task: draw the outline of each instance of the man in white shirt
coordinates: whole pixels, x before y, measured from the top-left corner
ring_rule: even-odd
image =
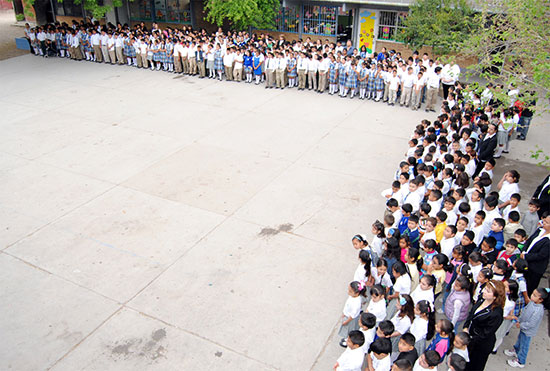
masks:
[[[242,53],[240,49],[236,49],[236,51],[234,57],[234,66],[233,73],[235,81],[240,82],[242,81],[243,74],[242,76],[244,58]]]
[[[388,80],[389,88],[389,99],[388,104],[392,106],[394,105],[397,97],[397,91],[400,83],[400,79],[397,74],[397,71],[394,69],[391,76]]]
[[[322,58],[318,66],[319,77],[318,88],[318,92],[322,94],[326,89],[327,77],[327,75],[329,67],[330,59],[328,58],[324,58],[320,57]]]
[[[106,63],[110,63],[109,53],[108,46],[108,41],[109,37],[105,31],[101,31],[100,41],[101,49],[103,60]]]
[[[94,52],[94,60],[99,63],[103,61],[102,57],[101,44],[101,37],[94,28],[90,39]]]
[[[308,63],[308,61],[303,52],[299,54],[301,55],[298,59],[297,69],[298,77],[298,90],[303,90],[305,89],[307,73]]]
[[[232,81],[233,79],[233,69],[234,59],[233,48],[231,47],[223,57],[223,61],[225,72],[227,82],[228,81]]]
[[[139,53],[139,57],[141,60],[141,64],[143,68],[147,69],[148,67],[148,61],[147,57],[148,51],[148,46],[145,38],[141,37],[140,36]]]
[[[441,76],[441,67],[436,67],[433,73],[428,74],[426,83],[427,87],[427,93],[426,112],[430,111],[435,112],[434,108],[437,98]]]
[[[283,53],[278,53],[277,63],[276,76],[276,88],[284,89],[285,85],[285,73],[287,65],[287,60],[284,56]]]
[[[424,86],[425,86],[425,78],[423,72],[419,71],[414,80],[413,87],[412,98],[411,107],[413,110],[417,110],[420,108],[421,102],[422,91]]]
[[[266,73],[266,84],[265,88],[268,89],[273,88],[273,87],[275,80],[275,71],[277,68],[278,62],[276,58],[275,60],[273,53],[269,52],[268,57],[265,62],[266,68],[265,75]]]
[[[124,38],[122,34],[118,34],[115,40],[115,45],[116,59],[118,64],[120,65],[125,64],[124,61],[123,49],[124,47]]]
[[[404,105],[408,107],[410,103],[415,77],[412,67],[407,67],[407,74],[402,75],[401,82],[401,93],[400,106]]]
[[[116,35],[112,34],[107,35],[109,36],[107,43],[109,55],[109,59],[111,64],[115,64],[116,62],[115,43],[115,36]]]
[[[308,84],[309,90],[313,90],[311,89],[317,90],[317,72],[319,64],[318,59],[317,61],[317,57],[315,54],[310,56],[308,60],[307,68],[308,74]]]
[[[40,48],[40,55],[47,57],[46,50],[46,34],[42,28],[40,27],[38,30],[36,37],[39,42]]]

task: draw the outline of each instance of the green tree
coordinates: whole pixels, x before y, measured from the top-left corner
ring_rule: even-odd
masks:
[[[225,21],[229,21],[232,27],[236,29],[243,30],[249,27],[262,28],[269,28],[273,26],[277,14],[280,6],[280,0],[207,0],[206,6],[207,14],[207,20],[219,26]]]
[[[404,25],[403,33],[400,37],[407,45],[413,48],[418,48],[425,45],[433,48],[435,54],[440,55],[446,55],[458,51],[463,41],[473,33],[475,33],[478,27],[474,17],[474,12],[467,3],[466,0],[418,0],[410,6],[410,10]]]
[[[476,23],[484,26],[464,40],[461,46],[461,55],[477,58],[479,62],[469,67],[469,72],[481,76],[488,82],[505,84],[505,88],[513,84],[523,91],[533,92],[535,98],[550,98],[550,22],[550,3],[539,0],[501,0],[495,5],[484,4],[475,17]]]

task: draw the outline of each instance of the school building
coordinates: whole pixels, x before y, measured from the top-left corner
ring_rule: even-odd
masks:
[[[360,48],[364,45],[368,52],[379,51],[383,46],[389,50],[393,49],[407,55],[411,53],[399,39],[399,32],[408,13],[408,7],[415,0],[336,0],[316,1],[282,0],[275,26],[269,30],[253,30],[258,33],[267,33],[276,37],[282,34],[288,40],[312,38],[314,41],[318,39],[344,42],[350,38],[356,48]],[[123,6],[108,13],[103,21],[115,23],[119,22],[129,24],[158,22],[161,26],[168,25],[176,27],[180,25],[191,25],[195,28],[204,28],[210,31],[217,27],[205,21],[204,0],[123,0]],[[62,4],[55,0],[51,0],[51,9],[47,15],[47,21],[69,21],[87,16],[82,4],[75,4],[75,0],[63,0]],[[111,0],[99,0],[108,4]]]

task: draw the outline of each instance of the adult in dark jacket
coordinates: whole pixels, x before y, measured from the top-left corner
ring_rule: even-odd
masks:
[[[478,152],[478,161],[476,169],[474,173],[474,178],[479,174],[484,167],[487,161],[493,158],[494,152],[497,146],[497,137],[496,133],[498,128],[493,124],[489,124],[487,132],[480,142]]]
[[[538,213],[540,218],[546,212],[550,212],[550,174],[543,181],[536,189],[532,197],[540,200],[541,206]]]
[[[524,252],[520,256],[528,262],[528,269],[525,277],[527,285],[527,289],[529,296],[537,288],[544,273],[548,265],[550,256],[550,213],[546,212],[542,217],[543,227],[538,229],[525,243]]]
[[[467,363],[466,370],[471,371],[479,371],[484,370],[487,361],[496,341],[495,333],[503,321],[503,309],[506,297],[504,284],[501,281],[489,280],[483,290],[482,298],[477,301],[472,308],[464,325],[464,330],[470,334],[471,340],[468,349],[470,361]]]

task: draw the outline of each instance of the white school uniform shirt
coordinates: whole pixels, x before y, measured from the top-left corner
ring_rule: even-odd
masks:
[[[434,291],[431,289],[426,290],[422,290],[421,286],[419,285],[410,295],[413,300],[415,305],[418,304],[419,301],[426,300],[431,304],[433,310],[434,296]]]
[[[37,39],[42,42],[43,40],[44,42],[46,38],[46,34],[42,31],[40,32],[36,35],[36,37]]]
[[[106,33],[105,35],[101,35],[101,45],[103,46],[107,46],[109,38],[109,37]]]
[[[473,241],[479,248],[480,244],[485,236],[485,228],[484,224],[480,224],[482,225],[476,226],[474,225],[471,229],[474,233],[474,239]]]
[[[228,53],[230,54],[225,54],[223,57],[223,63],[225,67],[232,67],[233,65],[234,58],[234,54],[232,53]]]
[[[414,84],[416,76],[413,74],[409,74],[407,73],[402,76],[402,81],[404,89],[405,88],[412,88]]]
[[[452,351],[452,354],[457,354],[461,356],[468,362],[470,361],[469,356],[468,350],[467,348],[463,350],[458,348],[454,347]]]
[[[401,333],[399,334],[404,334],[408,332],[411,326],[411,322],[410,317],[406,315],[402,317],[399,316],[399,312],[392,317],[391,321],[394,325],[394,327],[395,331]]]
[[[282,71],[286,70],[287,66],[287,59],[283,57],[282,58],[278,58],[278,62],[277,67],[278,70],[282,70]]]
[[[90,39],[93,46],[99,46],[101,41],[101,37],[100,35],[96,33],[97,34],[93,34]]]
[[[402,204],[406,204],[407,203],[411,204],[413,211],[411,212],[415,213],[418,210],[420,206],[420,202],[422,198],[418,191],[420,191],[418,189],[414,192],[410,192],[404,195],[403,198]]]
[[[383,251],[383,239],[379,237],[375,236],[374,237],[371,244],[371,245],[373,249],[378,256],[381,256]]]
[[[115,38],[113,37],[109,37],[107,43],[108,49],[110,50],[114,50],[115,40]]]
[[[444,238],[440,241],[441,253],[445,254],[449,259],[449,261],[452,257],[452,251],[453,249],[457,244],[455,236],[448,239]]]
[[[410,333],[415,336],[416,342],[426,339],[428,327],[428,320],[426,320],[418,316],[415,316],[415,318],[411,325],[410,329],[409,330]]]
[[[121,36],[120,36],[115,39],[115,48],[122,48],[124,43],[124,38]]]
[[[140,54],[143,56],[147,56],[148,46],[146,42],[145,41],[141,41],[139,45],[140,50]]]
[[[399,209],[392,213],[392,214],[394,217],[394,223],[392,227],[397,227],[403,215],[401,209]]]
[[[502,215],[506,222],[508,223],[508,219],[510,212],[515,211],[516,211],[521,215],[519,208],[519,207],[515,206],[517,207],[512,208],[510,204],[503,209]]]
[[[388,80],[390,90],[397,90],[400,83],[400,79],[399,76],[395,76],[391,75]]]
[[[446,224],[449,225],[455,225],[457,220],[457,216],[453,209],[449,211],[444,208],[442,208],[441,211],[445,212],[446,216],[447,214]]]
[[[357,347],[359,348],[353,349],[347,348],[338,359],[337,362],[339,366],[336,370],[339,371],[361,371],[362,366],[364,358],[364,352],[362,347]]]
[[[411,279],[409,275],[408,274],[404,274],[397,278],[393,286],[394,292],[398,292],[401,294],[405,294],[409,295],[411,291]]]
[[[308,72],[317,72],[318,68],[319,68],[319,64],[318,60],[312,59],[310,60],[308,60],[307,67]]]
[[[504,202],[509,201],[511,195],[515,193],[519,193],[519,187],[517,183],[509,183],[509,182],[505,180],[500,190],[499,191],[499,200]]]
[[[354,297],[348,296],[344,306],[343,313],[346,317],[357,318],[359,315],[361,311],[361,307],[362,301],[360,296]]]
[[[376,335],[376,326],[371,329],[369,329],[365,331],[360,328],[360,331],[364,334],[365,340],[364,344],[362,347],[365,355],[369,352],[369,348],[372,342],[373,342]]]
[[[420,241],[422,246],[423,245],[424,245],[426,241],[430,240],[430,239],[435,241],[436,240],[436,236],[435,229],[434,231],[428,232],[425,233],[422,237]]]
[[[77,36],[73,36],[71,40],[71,46],[74,47],[79,47],[80,43],[79,42],[79,37]]]
[[[425,368],[420,365],[420,359],[421,358],[417,359],[414,365],[413,370],[414,371],[433,371],[434,369]],[[435,369],[437,369],[436,367]]]
[[[494,210],[488,211],[484,208],[485,214],[486,212],[486,217],[483,224],[484,228],[484,234],[488,234],[490,232],[492,223],[493,222],[495,218],[500,218],[501,216],[498,210],[498,206],[493,209]]]
[[[366,276],[366,272],[363,264],[361,263],[360,263],[355,271],[353,281],[365,281],[367,277]]]
[[[375,357],[373,353],[371,353],[370,356],[372,360],[372,362],[373,368],[377,371],[389,371],[391,370],[392,364],[390,355],[387,356],[380,360]]]
[[[440,75],[439,75],[434,72],[432,72],[428,74],[426,84],[428,88],[435,88],[435,89],[439,88],[440,81],[441,79]]]
[[[324,58],[319,64],[319,71],[324,73],[328,72],[330,63],[330,59],[326,58]]]
[[[303,58],[301,56],[298,60],[297,70],[307,70],[308,66],[308,62],[307,58]]]
[[[235,63],[234,68],[237,69],[241,69],[243,68],[243,64],[244,58],[243,54],[238,54],[240,55],[235,54],[235,58],[234,59]]]
[[[376,316],[376,320],[377,324],[384,320],[386,316],[386,303],[384,299],[379,300],[378,302],[373,302],[375,301],[371,299],[367,307],[367,311],[372,314]]]
[[[428,200],[427,203],[430,205],[431,209],[429,213],[430,218],[431,217],[435,217],[437,213],[441,210],[441,200],[431,201]]]

